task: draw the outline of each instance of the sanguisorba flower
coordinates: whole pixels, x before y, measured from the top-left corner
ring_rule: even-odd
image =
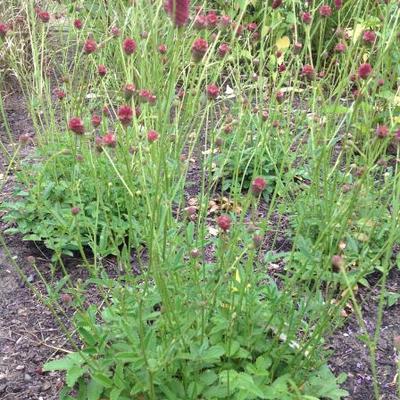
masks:
[[[167,46],[164,44],[162,44],[158,46],[158,49],[159,53],[163,55],[167,53]]]
[[[4,39],[8,31],[8,27],[5,23],[1,23],[0,21],[0,38]]]
[[[312,20],[312,16],[311,13],[307,12],[303,12],[301,15],[301,18],[303,22],[304,23],[308,25],[311,24]]]
[[[130,124],[133,118],[133,112],[132,108],[128,105],[123,105],[119,107],[117,112],[118,118],[123,125],[127,125]]]
[[[192,48],[191,50],[194,61],[198,62],[202,60],[208,49],[208,43],[205,39],[201,38],[197,38],[193,43]]]
[[[159,136],[159,134],[154,130],[149,130],[147,134],[147,140],[151,143],[152,143],[158,140]]]
[[[222,43],[218,48],[218,56],[222,58],[226,56],[230,51],[230,46],[226,43]]]
[[[367,44],[374,44],[374,43],[376,39],[376,35],[374,31],[368,30],[363,32],[363,37],[362,35],[363,41]]]
[[[227,215],[220,215],[216,220],[217,224],[221,230],[225,232],[229,230],[232,222],[230,217]]]
[[[332,10],[330,6],[326,4],[322,5],[321,6],[319,9],[319,14],[323,17],[330,17],[332,14]]]
[[[214,84],[211,84],[207,86],[207,94],[208,98],[213,100],[217,98],[219,96],[220,90],[218,86]]]
[[[113,147],[117,146],[116,145],[116,135],[112,132],[108,132],[102,137],[102,141],[104,146]]]
[[[262,177],[258,177],[254,179],[251,184],[251,190],[253,194],[253,195],[257,196],[261,194],[266,188],[267,184],[266,180]]]
[[[82,21],[80,19],[76,19],[75,21],[74,19],[74,27],[79,30],[82,29],[83,25]]]
[[[104,77],[107,73],[107,69],[105,65],[101,64],[100,64],[97,69],[98,73],[100,77]]]
[[[214,12],[209,12],[206,16],[207,24],[207,28],[211,30],[216,28],[218,21],[218,17],[216,13]]]
[[[378,125],[376,128],[376,133],[377,137],[382,138],[384,138],[388,136],[389,134],[389,128],[385,125]]]
[[[358,74],[361,79],[367,79],[372,72],[372,66],[368,63],[364,63],[360,65],[358,70]]]
[[[314,77],[315,73],[314,68],[309,64],[307,64],[303,66],[302,71],[302,75],[306,77],[307,79],[312,80]]]
[[[47,11],[39,10],[38,9],[37,15],[41,22],[46,23],[48,23],[50,19],[50,15]]]
[[[276,9],[280,7],[282,5],[283,1],[284,0],[273,0],[271,7],[272,5],[272,9]]]
[[[132,98],[136,91],[136,88],[134,84],[133,83],[129,83],[125,85],[123,89],[124,95],[126,100],[128,100]]]
[[[83,134],[85,131],[85,129],[83,121],[78,117],[74,117],[69,120],[68,125],[69,130],[77,134]]]
[[[334,4],[336,8],[336,9],[340,9],[341,8],[343,4],[343,0],[334,0]]]
[[[170,16],[175,26],[180,27],[185,25],[188,21],[189,17],[189,13],[190,1],[188,0],[167,0],[165,5],[165,9]]]
[[[97,115],[98,114],[93,114],[91,118],[91,122],[93,127],[96,128],[100,125],[102,120],[101,116]]]
[[[126,55],[131,55],[136,51],[137,47],[136,41],[134,39],[130,38],[126,38],[123,42],[123,49]]]
[[[344,53],[346,50],[346,45],[343,43],[342,42],[338,43],[335,47],[334,50],[339,53]]]
[[[87,39],[85,42],[83,50],[85,54],[89,54],[94,53],[97,49],[97,44],[95,40],[93,39]]]

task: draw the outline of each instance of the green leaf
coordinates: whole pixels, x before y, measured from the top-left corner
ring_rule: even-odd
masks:
[[[201,354],[201,357],[204,361],[209,362],[217,361],[219,360],[221,356],[225,354],[225,352],[224,348],[220,345],[215,345],[205,351]]]
[[[89,383],[87,389],[87,393],[88,399],[86,400],[99,400],[100,397],[104,389],[104,387],[99,383],[92,379]]]
[[[103,373],[101,372],[96,372],[92,375],[94,380],[104,387],[109,388],[113,386],[113,383],[111,379]]]
[[[86,369],[81,367],[77,365],[73,365],[72,367],[67,370],[66,377],[66,382],[68,386],[72,388],[75,384],[78,379],[86,372]]]
[[[84,361],[82,357],[79,353],[72,353],[61,359],[55,360],[50,361],[43,366],[43,371],[54,371],[67,370],[71,368],[76,365],[80,366],[81,365],[82,365]]]

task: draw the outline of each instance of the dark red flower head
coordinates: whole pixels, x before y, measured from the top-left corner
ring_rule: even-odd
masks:
[[[80,30],[81,28],[82,30],[83,25],[82,21],[80,19],[76,19],[75,21],[74,19],[74,26],[75,28]]]
[[[229,230],[232,222],[230,217],[227,215],[220,215],[216,220],[217,224],[221,230],[222,230],[225,232]]]
[[[167,46],[164,44],[160,44],[162,45],[159,45],[158,49],[159,53],[164,55],[165,54],[167,53]]]
[[[133,118],[133,112],[132,108],[128,105],[123,105],[119,107],[117,112],[118,118],[123,125],[127,125],[130,124]]]
[[[301,17],[302,21],[306,24],[311,24],[312,20],[312,16],[311,13],[307,12],[303,12],[301,15]]]
[[[342,7],[343,1],[344,0],[334,0],[334,4],[336,8],[336,9],[340,9]]]
[[[252,181],[251,188],[252,193],[256,196],[260,195],[265,189],[267,185],[267,183],[264,178],[260,177],[257,177]]]
[[[126,38],[123,43],[123,49],[126,55],[131,55],[136,51],[137,45],[134,39],[130,38]]]
[[[191,50],[193,59],[197,62],[201,61],[206,53],[208,49],[208,43],[205,39],[201,38],[197,38],[194,42]]]
[[[83,121],[79,118],[78,117],[74,117],[69,120],[68,125],[69,130],[77,134],[83,134],[85,130]]]
[[[179,27],[184,26],[188,22],[189,16],[189,12],[190,0],[167,0],[165,4],[165,9],[170,16],[175,26]]]
[[[93,127],[95,128],[99,126],[101,124],[101,120],[102,120],[101,116],[97,115],[98,114],[93,114],[91,118],[91,122]]]
[[[147,134],[147,140],[151,143],[155,142],[159,138],[159,134],[154,130],[149,130]]]
[[[200,30],[207,28],[207,20],[206,16],[202,15],[197,15],[194,21],[194,27],[195,29]]]
[[[338,43],[335,47],[335,51],[339,53],[344,53],[346,50],[346,45],[343,43],[342,42]]]
[[[136,91],[136,88],[134,84],[130,83],[129,83],[124,86],[123,90],[125,98],[126,99],[128,100],[132,98]]]
[[[116,145],[116,136],[113,132],[109,132],[102,137],[102,142],[104,146],[113,147],[117,146]]]
[[[206,15],[207,27],[208,29],[212,29],[216,28],[218,22],[218,18],[216,13],[214,12],[210,12]]]
[[[50,19],[50,14],[46,11],[39,10],[37,13],[37,15],[41,22],[46,23],[48,23]]]
[[[368,30],[363,32],[363,41],[368,44],[372,44],[374,43],[376,39],[376,35],[374,31]]]
[[[330,6],[326,4],[323,4],[319,9],[319,14],[324,17],[330,17],[332,14],[332,10]]]
[[[230,52],[230,47],[227,43],[223,43],[219,46],[218,51],[218,53],[219,57],[223,58],[224,57]]]
[[[230,17],[227,15],[222,15],[219,19],[219,25],[221,28],[225,28],[229,26],[230,26],[231,22],[232,22],[231,17]]]
[[[85,54],[89,54],[94,53],[97,49],[97,44],[95,40],[93,39],[87,39],[85,42],[83,51],[84,51]]]
[[[119,28],[117,26],[113,26],[111,29],[111,33],[113,37],[117,37],[119,36],[121,32]]]
[[[307,64],[303,66],[302,71],[302,75],[306,77],[306,78],[310,80],[314,78],[315,73],[314,68],[309,64]]]
[[[220,90],[217,85],[213,84],[211,84],[207,86],[207,95],[209,99],[215,99],[219,96]]]
[[[360,65],[358,70],[358,74],[361,79],[367,79],[368,77],[372,72],[372,68],[370,64],[368,63],[364,63]]]
[[[280,7],[281,6],[283,1],[281,0],[273,0],[272,5],[272,9],[276,9]]]
[[[389,128],[385,125],[378,125],[376,128],[376,135],[380,138],[384,138],[388,136],[389,134]]]
[[[104,77],[107,73],[107,69],[105,65],[101,64],[100,64],[97,69],[98,73],[101,77]]]
[[[5,38],[6,35],[8,31],[9,30],[7,25],[5,23],[1,23],[0,21],[0,38]]]
[[[61,89],[58,88],[54,90],[54,92],[58,100],[63,100],[66,96],[65,92]]]

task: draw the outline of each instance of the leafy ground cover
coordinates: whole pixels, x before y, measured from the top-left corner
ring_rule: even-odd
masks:
[[[388,394],[379,369],[379,348],[386,309],[397,305],[397,286],[390,283],[399,267],[399,144],[400,140],[399,47],[399,2],[349,1],[318,2],[278,1],[127,1],[35,3],[9,0],[0,27],[0,68],[19,85],[32,129],[18,136],[6,110],[7,96],[1,96],[0,111],[3,121],[1,155],[3,160],[2,189],[13,189],[1,205],[3,253],[35,296],[46,305],[63,335],[68,354],[45,363],[42,371],[64,371],[65,381],[59,399],[342,399],[349,395],[341,363],[329,369],[330,346],[338,332],[359,324],[355,340],[362,342],[368,352],[369,395],[372,400]],[[29,268],[17,262],[10,242],[13,236],[35,244],[46,257],[46,267],[37,256],[29,256]],[[383,336],[396,366],[400,343],[398,333]],[[375,305],[366,311],[374,326],[364,321],[364,294],[371,292]],[[393,369],[392,394],[400,384]]]

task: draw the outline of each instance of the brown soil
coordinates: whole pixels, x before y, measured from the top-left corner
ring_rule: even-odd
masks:
[[[41,368],[46,361],[69,350],[66,340],[50,312],[21,280],[5,250],[0,248],[0,337],[0,399],[5,400],[21,399],[26,400],[56,400],[63,383],[62,373],[42,373]],[[358,337],[362,332],[355,317],[351,317],[328,341],[328,346],[333,352],[330,365],[335,374],[346,372],[349,376],[344,386],[350,393],[348,400],[367,400],[374,399],[371,370],[368,351],[365,345]],[[382,399],[389,400],[398,399],[394,382],[396,371],[396,356],[393,344],[393,337],[400,334],[400,328],[398,324],[400,313],[400,304],[384,309],[382,330],[377,350],[377,366]],[[27,261],[28,256],[34,255],[41,269],[48,270],[48,260],[34,247],[16,236],[7,239],[11,255],[36,287],[43,291],[37,277]],[[30,122],[20,94],[15,93],[7,98],[6,112],[13,132],[16,138],[23,134],[33,135],[32,126]],[[375,328],[379,287],[372,290],[361,290],[359,294],[360,301],[363,301],[363,317],[370,334]],[[266,245],[277,250],[290,248],[290,242],[283,231],[266,238]],[[196,163],[189,172],[188,179],[192,184],[186,195],[187,199],[198,195],[199,172]],[[398,292],[400,288],[400,270],[392,270],[386,287],[392,292]],[[11,177],[0,194],[0,202],[11,196],[13,182]],[[4,127],[0,125],[0,139],[9,147]],[[7,161],[0,157],[0,172],[4,173]],[[32,149],[32,144],[23,149],[26,156]],[[284,228],[285,222],[280,221],[279,226]],[[4,226],[0,224],[2,231]]]

